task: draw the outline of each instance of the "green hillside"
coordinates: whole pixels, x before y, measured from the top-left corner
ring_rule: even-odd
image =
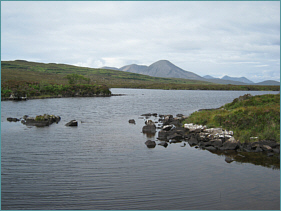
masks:
[[[191,90],[189,89],[204,90],[279,90],[279,86],[264,86],[246,85],[242,86],[238,85],[219,85],[208,82],[184,79],[151,77],[150,76],[121,71],[115,70],[80,67],[65,64],[45,63],[30,62],[22,60],[18,60],[14,61],[1,61],[1,77],[2,87],[4,82],[14,81],[15,82],[24,81],[30,83],[59,84],[61,85],[70,83],[66,77],[68,74],[78,74],[90,79],[88,84],[105,85],[111,88],[140,88],[163,89],[184,89]]]

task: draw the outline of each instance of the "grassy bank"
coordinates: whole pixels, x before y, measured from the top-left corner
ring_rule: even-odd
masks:
[[[115,70],[93,68],[79,67],[71,65],[48,63],[50,64],[43,63],[31,62],[20,60],[14,61],[1,61],[1,82],[14,81],[20,82],[22,81],[30,83],[39,83],[63,85],[67,85],[69,81],[66,76],[72,74],[77,74],[89,79],[90,84],[101,85],[105,85],[111,88],[134,88],[157,89],[170,89],[193,90],[250,90],[261,91],[266,90],[279,91],[281,87],[277,86],[244,85],[225,85],[210,83],[210,82],[173,78],[167,78],[153,77],[145,75]]]
[[[16,98],[24,97],[26,96],[29,98],[34,98],[57,97],[66,97],[85,96],[83,97],[89,96],[110,95],[111,93],[108,87],[104,85],[80,84],[58,84],[42,83],[22,81],[7,81],[1,83],[1,99],[8,99],[12,94]]]
[[[221,127],[228,130],[233,130],[235,139],[241,142],[247,142],[261,140],[274,140],[280,143],[280,94],[275,95],[269,94],[267,95],[253,96],[249,95],[245,95],[238,98],[234,99],[232,103],[227,104],[215,110],[206,110],[198,111],[193,113],[186,119],[184,123],[193,123],[206,125],[209,127]],[[259,137],[256,139],[251,139],[251,137]]]

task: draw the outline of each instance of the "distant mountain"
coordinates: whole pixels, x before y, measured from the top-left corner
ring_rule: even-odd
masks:
[[[140,74],[147,75],[155,77],[174,78],[179,78],[195,80],[211,82],[211,83],[222,84],[245,85],[280,85],[280,82],[271,80],[265,81],[259,83],[255,83],[252,81],[244,77],[235,77],[225,76],[222,78],[216,78],[210,75],[206,75],[202,77],[192,72],[186,71],[178,67],[167,60],[160,60],[148,66],[133,64],[124,66],[120,68],[112,67],[102,67],[102,69],[107,69],[118,70]]]
[[[261,82],[255,84],[258,85],[275,85],[280,86],[280,82],[272,80],[268,80]]]
[[[248,84],[254,84],[254,82],[249,80],[250,79],[248,79],[244,77],[235,77],[225,76],[220,79],[234,81],[242,82]]]
[[[150,65],[148,68],[149,75],[152,76],[174,78],[182,78],[194,80],[203,80],[204,78],[192,72],[186,71],[176,66],[167,60],[160,60]]]
[[[132,64],[133,65],[128,65],[120,68],[120,70],[128,72],[130,72],[147,75],[156,77],[177,78],[181,78],[195,80],[205,80],[202,77],[192,72],[186,71],[176,66],[167,60],[161,60],[154,63],[149,66]]]

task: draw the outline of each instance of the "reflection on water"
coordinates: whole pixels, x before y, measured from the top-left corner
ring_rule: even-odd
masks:
[[[215,150],[217,151],[210,151],[211,153],[226,157],[226,162],[232,162],[234,161],[238,163],[250,163],[252,164],[270,168],[275,169],[280,169],[280,160],[279,156],[276,155],[272,156],[267,156],[267,154],[262,152],[238,152],[233,150],[225,151]]]

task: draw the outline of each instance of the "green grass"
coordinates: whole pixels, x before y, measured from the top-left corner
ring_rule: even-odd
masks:
[[[280,143],[280,94],[275,95],[269,94],[268,95],[252,96],[244,96],[234,99],[234,101],[221,107],[220,109],[216,110],[205,110],[192,113],[183,123],[193,123],[206,125],[209,127],[221,127],[225,129],[234,131],[234,137],[241,142],[249,142],[251,141],[250,137],[258,137],[258,140],[274,140]]]

